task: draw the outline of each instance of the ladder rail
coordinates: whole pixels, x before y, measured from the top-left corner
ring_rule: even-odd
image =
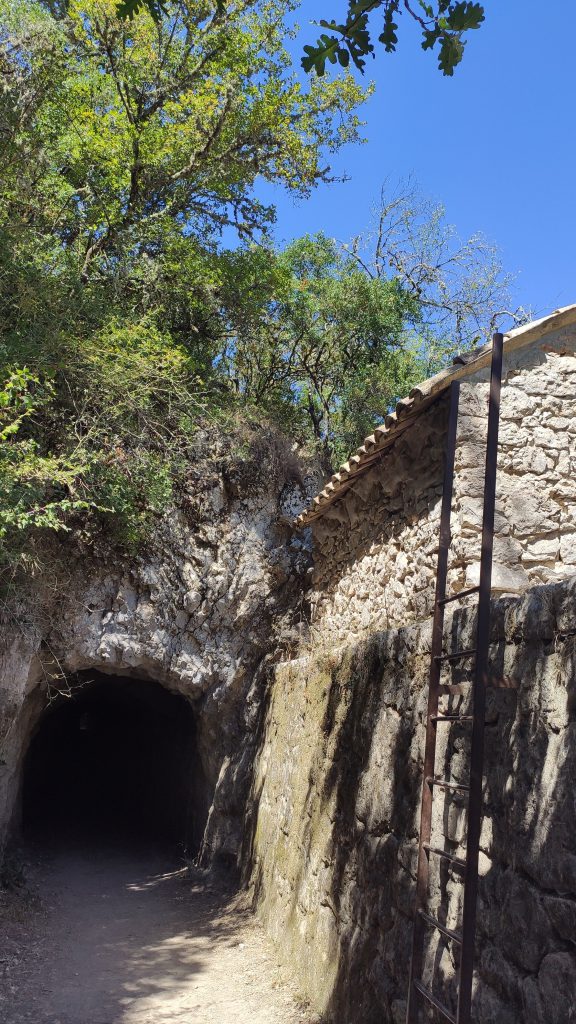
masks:
[[[486,690],[488,683],[488,665],[490,634],[490,615],[496,488],[499,423],[503,350],[503,334],[496,333],[493,340],[485,471],[479,594],[476,639],[477,654],[475,663],[473,689],[473,716],[470,761],[470,789],[468,801],[468,822],[466,856],[466,871],[462,923],[462,951],[460,968],[457,1024],[470,1024],[477,904],[479,847],[481,830]]]
[[[429,879],[429,865],[426,844],[430,843],[431,834],[433,791],[425,780],[434,774],[436,747],[436,724],[434,717],[438,713],[439,691],[442,664],[438,659],[442,652],[444,619],[444,599],[446,595],[449,550],[451,538],[450,524],[454,474],[460,389],[460,382],[456,381],[451,384],[443,486],[432,637],[423,778],[422,787],[416,897],[407,1016],[407,1024],[416,1024],[418,1013],[418,993],[413,982],[421,977],[424,936],[424,931],[418,910],[426,910]]]
[[[479,585],[462,591],[460,596],[478,593],[476,640],[475,649],[443,654],[444,607],[459,596],[446,594],[449,550],[451,539],[450,527],[459,402],[459,382],[452,382],[446,448],[432,637],[422,792],[415,909],[406,1024],[417,1024],[421,998],[429,1002],[455,1024],[470,1024],[475,941],[479,850],[482,814],[482,792],[486,689],[489,684],[489,667],[490,613],[500,404],[503,348],[503,335],[499,332],[493,336],[483,501],[482,538]],[[424,924],[429,918],[427,911],[430,867],[429,856],[430,852],[452,862],[462,870],[464,885],[462,929],[458,934],[461,950],[458,978],[458,1006],[455,1018],[422,983],[424,940]],[[467,814],[468,824],[465,861],[430,844],[434,790],[440,787],[468,792]],[[469,786],[438,779],[435,775],[437,722],[456,720],[472,721]],[[460,687],[440,684],[443,665],[465,657],[475,657],[471,682],[472,687],[473,715],[460,716],[438,713],[439,695]]]

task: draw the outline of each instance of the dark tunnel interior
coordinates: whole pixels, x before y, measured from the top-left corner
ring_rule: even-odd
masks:
[[[108,841],[113,840],[169,845],[193,856],[199,846],[206,819],[208,806],[207,789],[197,749],[194,708],[181,696],[171,693],[155,682],[93,673],[80,676],[71,689],[71,697],[59,697],[42,715],[29,746],[24,767],[22,801],[22,820],[24,836],[35,839]]]

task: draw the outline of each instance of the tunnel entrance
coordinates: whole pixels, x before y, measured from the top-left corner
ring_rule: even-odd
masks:
[[[200,843],[207,815],[208,803],[206,786],[197,749],[194,711],[184,697],[171,693],[158,684],[143,680],[86,673],[73,685],[71,697],[60,697],[45,711],[32,738],[24,766],[22,804],[23,829],[25,837],[69,841],[76,838],[102,841],[115,840],[169,844],[194,855]]]

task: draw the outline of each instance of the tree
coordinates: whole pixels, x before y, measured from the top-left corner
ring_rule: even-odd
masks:
[[[301,238],[278,254],[270,253],[260,263],[250,263],[254,280],[243,263],[250,253],[231,254],[232,275],[223,295],[231,329],[220,365],[239,397],[264,409],[302,443],[310,442],[322,457],[327,470],[347,455],[361,433],[368,430],[385,415],[392,403],[422,375],[420,362],[406,326],[418,318],[418,302],[394,277],[371,277],[336,241],[322,234]]]
[[[228,255],[221,292],[228,330],[218,364],[242,402],[264,409],[302,443],[312,442],[323,458],[327,470],[333,469],[418,381],[438,371],[454,354],[482,345],[504,320],[520,323],[530,318],[523,310],[509,310],[511,276],[504,273],[496,247],[478,234],[462,242],[446,219],[444,208],[428,199],[409,180],[393,191],[383,187],[372,229],[343,244],[322,234],[299,239],[280,253],[243,250]]]
[[[305,89],[294,79],[283,45],[283,18],[292,0],[241,0],[220,15],[202,0],[170,3],[158,23],[145,15],[130,24],[117,19],[113,0],[64,3],[0,0],[0,136],[4,144],[0,173],[0,389],[0,459],[4,472],[0,529],[4,548],[20,557],[22,537],[36,530],[75,528],[75,536],[89,538],[103,522],[124,542],[136,546],[172,493],[200,422],[224,415],[234,400],[216,363],[226,331],[220,292],[225,263],[221,241],[224,231],[263,245],[275,213],[256,199],[253,186],[259,176],[302,196],[330,175],[326,155],[360,136],[356,109],[364,94],[350,77]]]
[[[370,16],[378,12],[382,15],[382,28],[377,38],[387,52],[395,52],[398,41],[398,19],[404,12],[417,23],[422,33],[422,49],[438,50],[438,66],[444,75],[451,76],[462,59],[466,42],[464,34],[480,27],[485,17],[483,4],[469,0],[434,0],[433,4],[421,0],[348,0],[347,14],[343,22],[321,19],[318,24],[332,34],[322,33],[315,46],[305,45],[302,65],[306,71],[315,70],[321,77],[325,71],[326,61],[347,68],[351,59],[360,72],[364,70],[366,57],[374,54],[370,22]],[[158,21],[166,9],[162,0],[121,0],[117,7],[120,18],[133,18],[136,13],[144,8]],[[225,0],[212,0],[217,16],[222,16],[226,9]]]
[[[461,241],[454,226],[447,222],[445,208],[424,195],[410,178],[392,189],[386,184],[382,189],[378,206],[374,209],[373,226],[369,232],[357,236],[345,248],[371,280],[393,277],[416,301],[418,312],[417,328],[429,373],[435,372],[452,355],[484,344],[505,320],[519,325],[530,319],[530,311],[511,307],[510,287],[514,278],[504,270],[497,247],[480,233]]]
[[[166,12],[156,23],[146,16],[127,23],[117,19],[113,0],[73,1],[63,12],[47,13],[32,3],[3,3],[1,46],[3,80],[10,94],[2,102],[10,111],[5,128],[12,158],[9,174],[17,167],[25,185],[13,191],[11,201],[25,223],[36,222],[79,262],[82,281],[95,271],[109,272],[117,259],[137,260],[166,246],[168,237],[190,232],[204,246],[230,226],[242,236],[255,236],[271,223],[274,214],[253,196],[257,176],[281,184],[301,196],[330,175],[324,154],[358,138],[359,121],[354,112],[363,95],[349,77],[325,86],[313,82],[306,93],[289,73],[289,59],[282,47],[282,22],[292,0],[240,0],[225,11],[214,11],[202,0],[167,3]]]
[[[485,327],[479,307],[499,301],[503,282],[490,249],[477,238],[459,247],[436,211],[408,191],[383,200],[375,235],[359,237],[346,247],[323,235],[301,239],[279,252],[268,235],[275,211],[258,203],[253,186],[260,175],[302,196],[329,175],[325,153],[359,137],[356,109],[364,94],[347,74],[332,82],[314,79],[307,91],[292,77],[283,47],[284,17],[293,0],[239,0],[233,9],[215,11],[207,1],[174,2],[156,24],[146,13],[132,23],[117,19],[113,0],[87,0],[86,5],[0,0],[0,133],[4,146],[0,179],[0,564],[29,566],[47,531],[68,530],[79,544],[97,544],[101,534],[133,551],[152,533],[157,517],[177,499],[202,426],[247,421],[278,425],[332,468],[444,354],[472,344]]]
[[[398,42],[398,19],[404,12],[417,23],[422,33],[422,49],[437,49],[439,70],[446,76],[452,76],[455,68],[462,60],[466,43],[465,34],[480,27],[485,18],[484,5],[470,0],[435,0],[431,3],[420,0],[349,0],[347,14],[343,22],[322,20],[318,23],[329,32],[322,33],[315,46],[306,45],[302,65],[308,71],[314,69],[320,77],[324,74],[326,61],[347,68],[351,60],[360,71],[364,70],[367,56],[375,54],[371,31],[371,16],[378,13],[382,16],[381,31],[377,38],[387,52],[395,52]]]

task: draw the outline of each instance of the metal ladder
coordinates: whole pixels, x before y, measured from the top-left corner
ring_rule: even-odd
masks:
[[[482,539],[479,585],[448,596],[446,592],[449,550],[451,539],[450,525],[460,386],[458,380],[452,383],[447,437],[433,624],[424,764],[414,926],[406,1024],[417,1024],[420,1011],[426,1004],[453,1024],[470,1024],[475,937],[479,847],[482,812],[482,786],[486,688],[488,684],[488,664],[492,562],[503,341],[503,334],[493,335],[483,508]],[[425,931],[429,928],[436,929],[449,941],[460,948],[460,962],[458,976],[458,1003],[456,1016],[423,984],[422,977]],[[431,844],[432,814],[434,794],[447,791],[468,793],[466,860]],[[443,859],[459,872],[465,883],[461,932],[449,929],[428,913],[430,857]],[[454,722],[471,722],[470,775],[468,784],[464,785],[438,778],[435,772],[437,728]],[[476,639],[475,648],[443,653],[444,612],[446,604],[478,592]],[[472,714],[439,713],[439,695],[449,693],[451,684],[440,684],[443,664],[474,658],[472,678],[466,681],[472,683]]]

